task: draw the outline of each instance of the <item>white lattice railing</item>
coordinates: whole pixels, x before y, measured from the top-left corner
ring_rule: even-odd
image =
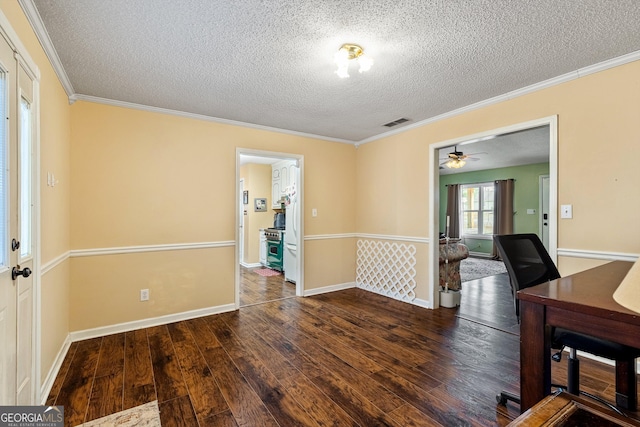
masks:
[[[378,241],[374,240],[357,240],[357,247],[356,285],[361,288],[403,301],[411,302],[415,299],[416,253],[416,246],[400,243]]]

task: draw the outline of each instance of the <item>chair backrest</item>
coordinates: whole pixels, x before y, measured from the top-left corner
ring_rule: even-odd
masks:
[[[538,236],[536,234],[529,233],[525,234],[495,235],[493,238],[507,269],[510,279],[516,314],[519,319],[519,306],[516,293],[520,290],[552,280],[556,279],[561,277],[556,267]]]

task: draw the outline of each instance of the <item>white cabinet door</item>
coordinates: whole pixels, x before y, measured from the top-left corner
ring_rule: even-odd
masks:
[[[281,185],[281,180],[280,169],[274,164],[272,167],[272,208],[276,209],[280,208],[280,204],[276,202],[280,199]]]

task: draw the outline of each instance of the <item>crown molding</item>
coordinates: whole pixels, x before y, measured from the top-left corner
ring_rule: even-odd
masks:
[[[73,102],[78,101],[83,101],[97,103],[119,107],[133,109],[162,114],[166,114],[175,116],[236,126],[253,129],[279,133],[334,142],[354,145],[355,141],[312,134],[273,127],[232,120],[182,111],[150,106],[128,102],[115,100],[87,95],[75,94],[69,97]]]
[[[400,128],[367,138],[355,143],[356,147],[360,145],[395,135],[436,122],[450,118],[472,111],[512,99],[573,80],[595,73],[617,67],[640,59],[640,50],[576,70],[553,78],[537,83],[491,98],[432,117]]]
[[[39,13],[32,0],[18,0],[18,1],[26,16],[32,28],[52,66],[69,99],[70,104],[72,104],[72,97],[75,92],[71,83],[63,67],[59,57],[55,49]]]

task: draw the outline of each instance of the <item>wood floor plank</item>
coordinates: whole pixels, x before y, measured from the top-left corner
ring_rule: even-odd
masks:
[[[46,401],[46,405],[50,406],[54,405],[60,391],[62,387],[63,382],[68,372],[70,367],[78,345],[78,342],[73,342],[69,347],[62,364],[55,379]]]
[[[160,414],[160,418],[162,427],[191,427],[198,426],[198,421],[188,396],[182,396],[177,398],[161,402],[158,405]]]
[[[125,340],[124,388],[123,405],[123,409],[127,409],[148,403],[157,399],[154,382],[153,371],[146,328],[125,333]]]
[[[96,377],[111,375],[123,374],[124,365],[125,333],[120,334],[114,334],[103,337],[98,364],[96,371]]]
[[[78,343],[74,356],[55,403],[55,405],[61,405],[65,407],[65,426],[75,426],[84,422],[99,355],[102,338],[95,338]]]
[[[223,412],[204,419],[200,420],[199,427],[237,427],[238,425],[231,411],[225,411]]]
[[[162,402],[184,396],[188,394],[187,389],[178,360],[175,353],[172,341],[166,326],[160,326],[148,329],[148,335],[154,378],[158,401]]]
[[[318,423],[305,411],[277,380],[273,374],[256,358],[250,355],[247,355],[233,361],[263,402],[269,411],[278,421],[281,426],[288,426],[292,427],[301,426],[306,426],[317,427]]]
[[[446,427],[431,418],[411,405],[406,404],[390,413],[389,416],[404,426],[409,427]]]
[[[95,378],[92,389],[86,416],[84,421],[91,421],[123,410],[123,371],[120,372]]]
[[[240,350],[239,339],[220,316],[216,322],[211,322],[215,329],[215,333],[222,346],[231,357],[237,367],[261,399],[266,407],[282,426],[297,426],[301,425],[312,426],[318,425],[297,403],[293,398],[285,393],[282,386],[265,365],[253,353],[244,347]],[[235,350],[227,349],[227,344]]]
[[[341,407],[325,394],[304,375],[298,371],[295,375],[287,377],[283,384],[287,390],[319,425],[324,426],[357,426],[356,421]]]
[[[239,426],[278,426],[278,424],[264,405],[262,401],[233,362],[225,350],[221,347],[202,344],[201,348],[203,355],[209,366],[213,367],[212,371],[215,378],[227,403]],[[207,340],[206,335],[197,335],[197,340]]]
[[[221,392],[217,385],[211,370],[202,355],[186,323],[174,323],[167,326],[174,345],[176,354],[180,365],[194,410],[198,419],[204,419],[229,409]]]
[[[308,355],[318,364],[323,366],[327,370],[338,376],[377,406],[387,412],[391,411],[404,403],[398,396],[386,389],[383,385],[371,380],[365,373],[359,371],[326,349],[326,343],[321,343],[306,335],[297,324],[292,324],[288,323],[279,327],[284,335],[286,335],[286,340],[297,345],[299,349]]]

